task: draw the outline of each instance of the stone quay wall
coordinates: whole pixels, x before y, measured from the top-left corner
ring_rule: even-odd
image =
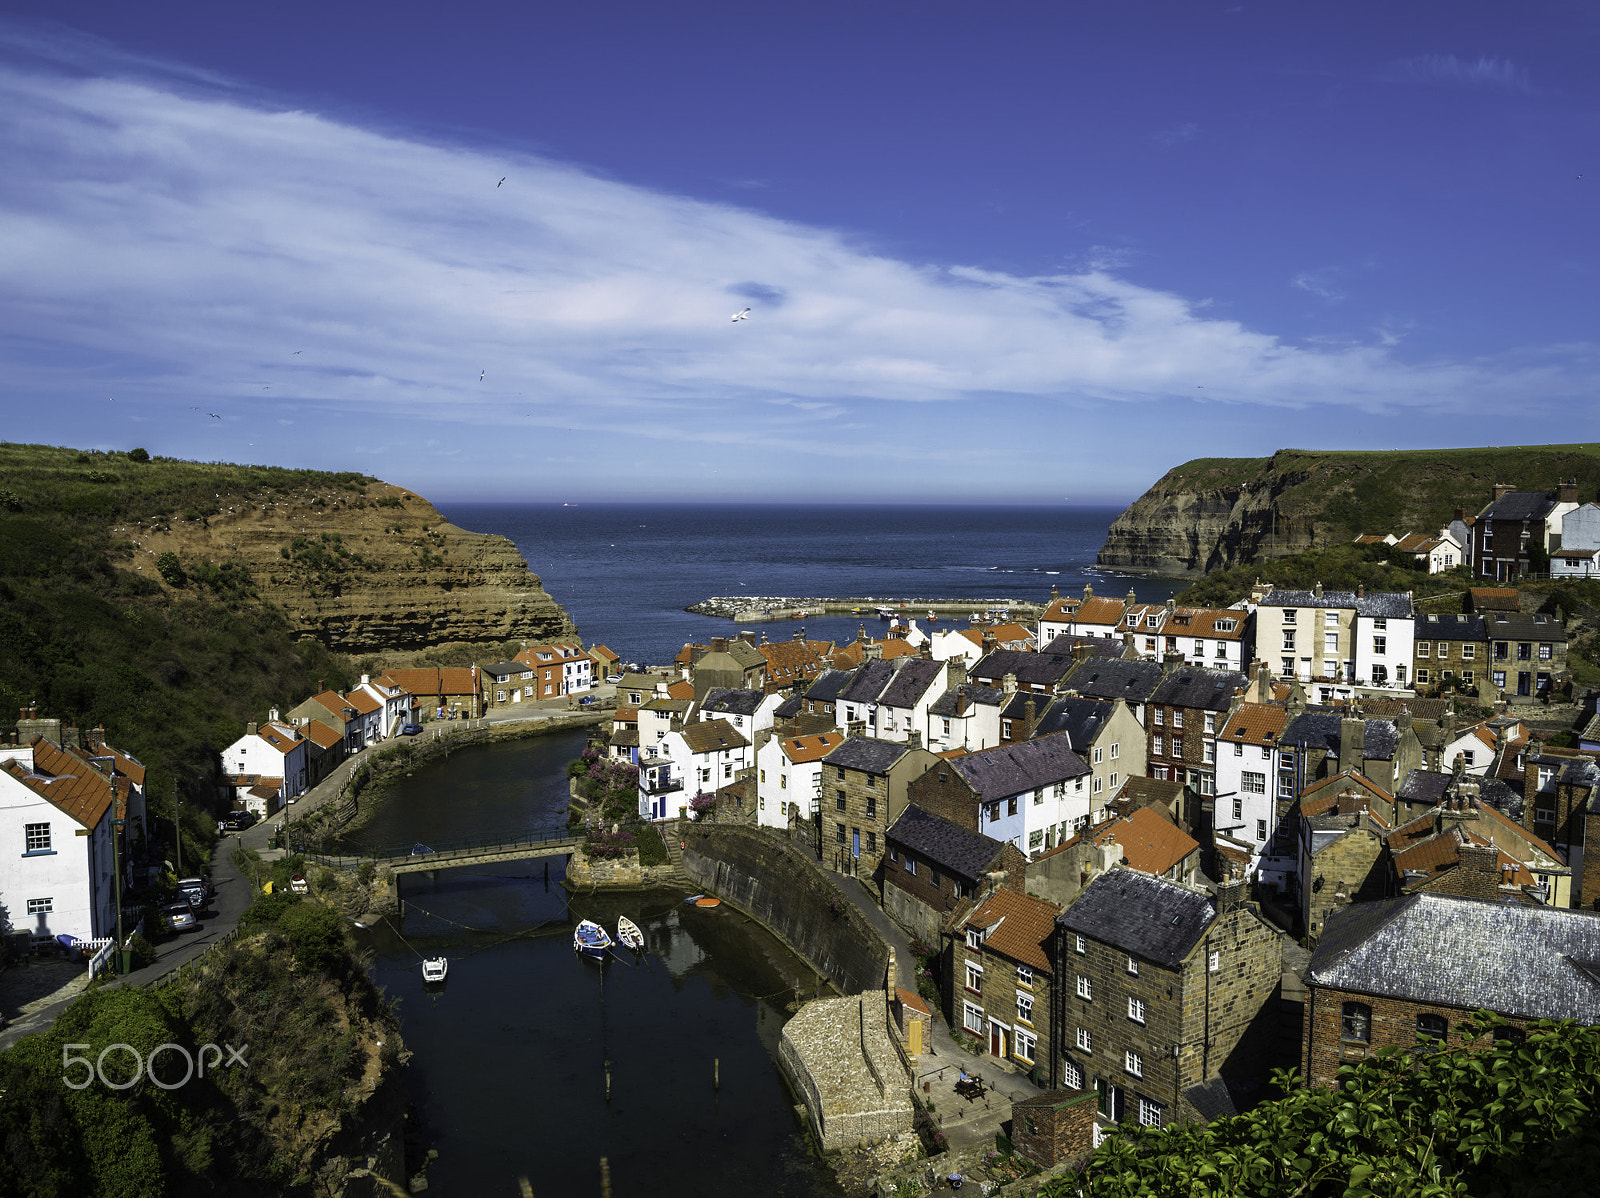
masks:
[[[692,885],[716,896],[760,922],[844,994],[883,989],[891,949],[808,855],[779,835],[754,827],[681,822],[682,868]]]
[[[851,997],[814,1000],[806,1004],[784,1027],[779,1053],[779,1061],[805,1107],[823,1151],[832,1151],[911,1130],[913,1118],[910,1072],[902,1052],[897,1051],[887,1024],[886,995],[881,991],[867,991]]]

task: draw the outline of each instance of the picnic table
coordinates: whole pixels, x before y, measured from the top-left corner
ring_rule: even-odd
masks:
[[[957,1095],[966,1098],[969,1103],[985,1096],[987,1088],[981,1077],[964,1075],[954,1084],[954,1090]]]

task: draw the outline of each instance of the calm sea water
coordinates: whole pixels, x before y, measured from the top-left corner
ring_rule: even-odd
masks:
[[[564,858],[483,866],[402,877],[403,917],[360,933],[375,952],[374,978],[397,999],[406,1043],[415,1053],[406,1077],[428,1141],[440,1154],[429,1170],[430,1193],[446,1196],[515,1195],[523,1175],[537,1195],[601,1195],[601,1158],[607,1162],[613,1194],[670,1198],[759,1193],[776,1198],[841,1198],[829,1171],[810,1150],[774,1061],[789,998],[814,990],[814,975],[766,932],[730,909],[688,909],[675,893],[581,896],[569,900],[561,885]],[[401,782],[357,839],[369,843],[560,826],[567,798],[561,766],[583,748],[582,732],[464,750],[420,767]],[[638,922],[648,941],[643,960],[626,951],[602,963],[575,955],[571,946],[573,920],[588,917],[612,929],[622,913]],[[451,958],[449,981],[435,993],[421,983],[419,958],[437,953]]]
[[[916,506],[609,504],[439,504],[439,511],[460,528],[507,536],[577,624],[586,642],[604,642],[628,661],[668,663],[686,641],[731,634],[737,628],[762,627],[773,640],[791,637],[796,624],[748,625],[685,613],[684,606],[719,595],[1047,600],[1052,584],[1071,594],[1091,582],[1100,594],[1123,594],[1131,587],[1143,601],[1162,601],[1182,583],[1096,570],[1093,561],[1119,508],[1051,506]],[[849,641],[862,621],[857,617],[805,619],[808,637]]]

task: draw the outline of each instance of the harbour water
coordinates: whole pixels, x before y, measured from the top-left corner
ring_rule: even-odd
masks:
[[[713,596],[756,595],[1048,600],[1052,585],[1073,594],[1090,582],[1101,595],[1134,592],[1145,601],[1161,601],[1186,584],[1181,581],[1100,571],[1093,561],[1119,508],[1048,506],[594,504],[571,507],[554,504],[439,504],[440,513],[464,529],[507,536],[577,624],[586,643],[604,642],[628,661],[668,663],[684,643],[750,628],[786,640],[799,624],[748,625],[684,612],[682,608]],[[807,637],[849,642],[863,621],[858,617],[805,618]]]
[[[808,1144],[774,1060],[787,1002],[817,985],[810,971],[764,931],[729,909],[702,912],[665,893],[568,898],[560,884],[563,858],[485,867],[406,876],[402,883],[403,918],[362,933],[376,955],[374,978],[399,1001],[404,1037],[414,1052],[408,1078],[427,1140],[440,1154],[429,1170],[430,1193],[450,1196],[515,1195],[523,1175],[536,1195],[599,1195],[604,1157],[614,1195],[750,1194],[834,1198],[840,1191]],[[401,782],[354,841],[373,844],[464,834],[560,827],[565,817],[564,764],[582,750],[581,732],[470,749],[422,766]],[[602,963],[579,956],[570,948],[573,921],[588,917],[612,929],[624,913],[646,933],[648,952],[641,960],[622,949]],[[437,953],[451,958],[449,981],[435,994],[422,985],[419,960]]]

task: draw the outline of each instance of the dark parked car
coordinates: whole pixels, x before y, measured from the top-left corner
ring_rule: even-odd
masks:
[[[401,729],[401,734],[407,736],[411,736],[419,734],[423,731],[422,726],[418,724],[412,723],[404,725]]]
[[[215,896],[215,890],[204,879],[197,877],[180,879],[178,886],[178,897],[197,913],[203,911],[210,903]]]
[[[257,821],[257,817],[250,811],[238,811],[229,813],[219,821],[219,829],[223,831],[241,831],[250,827]]]

